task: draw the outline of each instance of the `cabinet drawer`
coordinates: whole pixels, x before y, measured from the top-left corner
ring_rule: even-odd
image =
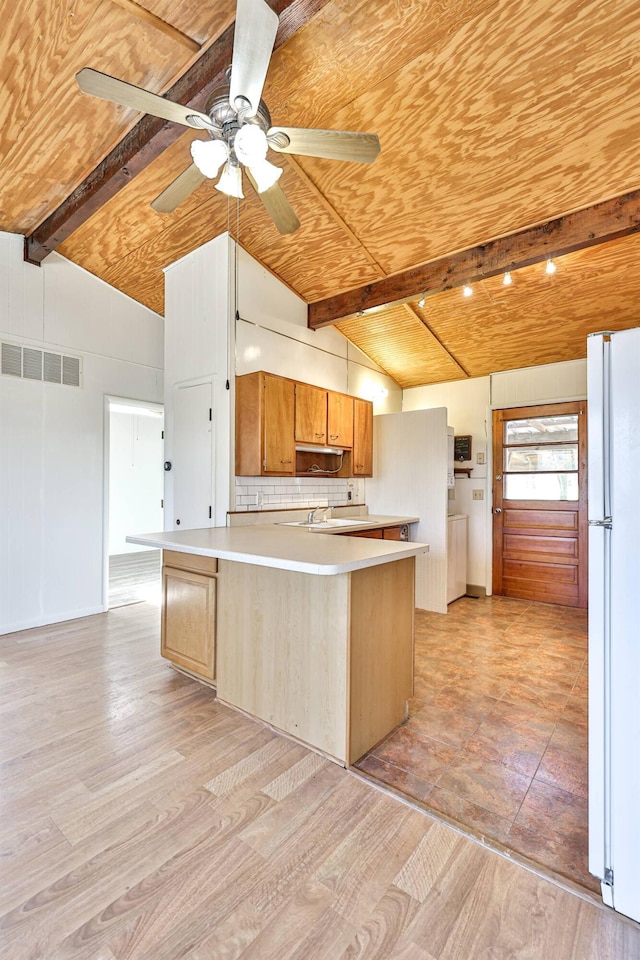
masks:
[[[359,531],[350,531],[344,534],[345,536],[349,536],[365,538],[383,539],[383,532],[381,528],[374,529]]]
[[[207,557],[189,553],[185,553],[176,551],[163,550],[163,564],[170,567],[199,573],[206,575],[215,575],[218,571],[218,559],[214,557]]]
[[[402,526],[394,526],[392,527],[384,528],[383,533],[383,539],[387,540],[402,541]]]

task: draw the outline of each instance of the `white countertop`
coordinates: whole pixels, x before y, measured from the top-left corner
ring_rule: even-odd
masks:
[[[275,524],[231,527],[210,527],[198,529],[152,533],[126,536],[127,542],[232,561],[320,575],[334,575],[381,564],[428,552],[428,544],[343,536],[309,536],[310,533],[347,532],[348,528],[316,530],[303,527],[292,527]],[[368,517],[367,524],[355,523],[352,528],[361,530],[383,525],[392,525],[414,522],[416,518]]]
[[[342,524],[336,528],[325,527],[320,523],[308,527],[301,521],[300,526],[309,532],[335,534],[348,534],[359,530],[364,531],[373,529],[406,525],[419,522],[419,518],[415,517],[380,515],[367,515],[363,516],[340,518]],[[348,524],[347,520],[352,520],[353,524]],[[277,521],[279,525],[284,521]]]

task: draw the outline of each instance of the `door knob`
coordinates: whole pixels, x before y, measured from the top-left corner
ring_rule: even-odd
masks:
[[[500,514],[502,513],[502,509],[500,508],[496,508],[493,510],[494,514]]]

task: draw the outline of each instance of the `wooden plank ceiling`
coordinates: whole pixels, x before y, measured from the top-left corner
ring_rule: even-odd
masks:
[[[275,51],[264,92],[274,123],[378,132],[383,152],[372,166],[269,154],[284,170],[282,184],[303,225],[294,235],[281,237],[250,190],[238,209],[206,182],[173,215],[156,214],[148,204],[188,163],[193,131],[187,131],[61,245],[62,254],[161,314],[163,310],[163,267],[227,229],[261,262],[309,304],[640,188],[640,87],[637,51],[640,45],[640,3],[635,0],[538,0],[534,3],[491,0],[331,0],[300,30]],[[0,229],[27,234],[44,221],[137,121],[139,114],[80,94],[73,77],[87,65],[161,93],[234,21],[234,0],[86,0],[82,5],[35,0],[19,4],[4,2],[0,52]],[[338,328],[404,386],[482,375],[498,370],[584,356],[587,332],[636,325],[638,239],[636,235],[563,256],[552,279],[537,264],[518,271],[510,288],[498,277],[479,281],[468,299],[457,289],[431,295],[422,311],[416,303],[380,309],[341,323]]]

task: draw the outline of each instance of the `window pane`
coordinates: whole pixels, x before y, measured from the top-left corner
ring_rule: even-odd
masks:
[[[553,442],[578,441],[578,413],[554,416],[536,417],[505,422],[504,439],[504,444],[536,444]]]
[[[578,501],[578,473],[528,474],[505,474],[503,499],[514,500],[570,501]]]
[[[577,444],[567,444],[555,446],[523,446],[504,449],[504,470],[511,472],[527,472],[569,470],[578,470],[578,451]]]

